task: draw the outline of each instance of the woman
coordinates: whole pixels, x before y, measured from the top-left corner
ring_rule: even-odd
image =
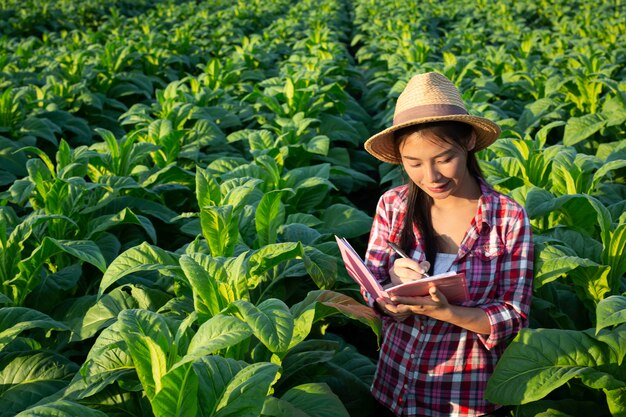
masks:
[[[470,299],[461,305],[453,305],[433,286],[428,297],[398,297],[387,300],[368,300],[383,316],[384,334],[372,393],[379,402],[397,416],[463,416],[504,415],[504,409],[484,399],[486,384],[507,343],[527,323],[532,289],[533,256],[530,225],[524,209],[511,199],[495,191],[482,178],[475,153],[493,143],[500,134],[499,126],[487,119],[468,115],[459,92],[450,80],[438,73],[414,75],[396,102],[393,126],[367,140],[365,149],[381,161],[402,165],[409,179],[408,184],[386,191],[379,200],[366,255],[366,264],[383,285],[394,285],[421,278],[425,273],[436,274],[452,270],[465,273]],[[388,245],[389,240],[399,245],[410,258],[399,257]]]

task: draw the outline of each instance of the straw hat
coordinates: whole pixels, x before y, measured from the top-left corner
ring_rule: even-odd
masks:
[[[476,151],[486,148],[496,140],[500,133],[500,127],[495,123],[482,117],[469,115],[459,92],[455,85],[447,77],[435,72],[422,73],[412,77],[403,91],[397,99],[392,126],[373,136],[365,142],[365,149],[371,154],[382,161],[396,164],[402,163],[396,154],[393,132],[407,126],[439,121],[458,121],[472,125],[476,133]]]

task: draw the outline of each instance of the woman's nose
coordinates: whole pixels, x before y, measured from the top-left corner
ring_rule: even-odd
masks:
[[[427,183],[434,183],[438,181],[441,177],[441,175],[436,166],[432,165],[427,165],[425,166],[424,175],[424,179],[425,179]]]

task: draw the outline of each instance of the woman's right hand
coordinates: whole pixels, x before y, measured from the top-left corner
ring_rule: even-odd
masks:
[[[430,269],[430,264],[428,261],[418,262],[409,258],[397,258],[389,272],[392,284],[396,285],[417,280],[423,278],[424,274]]]

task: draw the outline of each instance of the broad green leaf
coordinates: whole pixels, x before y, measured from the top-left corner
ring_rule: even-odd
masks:
[[[303,259],[306,271],[311,277],[319,289],[327,289],[332,288],[335,283],[337,275],[337,265],[336,258],[323,252],[312,246],[305,246]]]
[[[295,326],[294,335],[291,347],[292,347],[304,340],[308,335],[314,323],[329,316],[337,314],[342,314],[349,318],[357,320],[371,328],[379,339],[381,335],[381,328],[382,324],[378,315],[370,308],[348,296],[337,292],[325,290],[310,291],[306,298],[302,301],[292,306],[291,311],[295,318]]]
[[[155,246],[151,246],[145,242],[124,252],[117,257],[109,266],[101,280],[98,295],[101,297],[106,289],[125,276],[140,271],[158,271],[164,274],[180,274],[180,268],[177,255]]]
[[[622,417],[626,416],[626,387],[610,390],[604,390],[611,415],[615,417]]]
[[[375,401],[368,394],[374,377],[376,366],[374,360],[361,354],[353,347],[345,343],[341,337],[327,334],[324,340],[307,340],[292,348],[283,360],[283,374],[277,385],[277,391],[303,383],[316,382],[322,382],[328,384],[332,391],[340,398],[342,403],[351,415],[367,415]]]
[[[18,265],[19,273],[12,279],[5,282],[5,286],[12,287],[14,298],[16,304],[22,304],[27,295],[40,283],[41,277],[40,272],[45,263],[49,261],[52,257],[62,252],[69,254],[81,260],[92,264],[103,271],[107,268],[103,257],[97,245],[91,241],[83,241],[59,240],[46,236],[43,240],[40,245],[36,247],[29,257],[20,261],[19,255],[16,253],[11,254],[14,250],[1,254],[5,256],[17,256],[12,262],[19,261]],[[17,247],[12,249],[19,250]]]
[[[256,306],[246,301],[238,300],[233,303],[233,307],[237,310],[242,321],[246,323],[252,330],[255,336],[272,352],[278,354],[284,354],[290,346],[292,340],[294,329],[294,318],[285,303],[277,299],[269,299]]]
[[[321,219],[323,223],[323,231],[335,234],[347,238],[352,238],[360,236],[369,232],[372,224],[372,218],[364,212],[354,207],[343,204],[334,204],[324,210]]]
[[[164,318],[158,314],[147,310],[133,310],[123,310],[118,317],[121,324],[119,331],[125,341],[143,387],[148,397],[152,399],[161,388],[161,380],[168,370],[167,357],[171,350],[176,348],[172,345],[173,338]]]
[[[331,141],[329,137],[324,135],[317,135],[310,139],[306,144],[306,150],[311,153],[326,156],[329,151]]]
[[[322,366],[331,361],[340,349],[340,344],[331,340],[309,339],[295,344],[284,357],[281,363],[283,369],[281,377],[277,384],[278,391],[283,387],[288,387],[293,386],[305,381],[315,379],[315,377],[326,373],[326,369]],[[319,369],[319,375],[312,376],[303,372],[310,369]]]
[[[73,402],[65,400],[59,400],[54,402],[42,405],[35,406],[16,415],[15,417],[74,417],[78,416],[85,417],[107,417],[107,414],[98,410]]]
[[[89,238],[96,234],[107,230],[115,226],[126,224],[134,224],[140,226],[146,233],[152,242],[156,242],[157,238],[155,229],[150,220],[143,216],[138,216],[130,208],[126,208],[116,214],[101,216],[96,218],[90,222],[90,230],[87,236]]]
[[[0,410],[0,416],[6,417],[13,416],[31,406],[47,396],[51,395],[64,388],[78,369],[77,365],[66,358],[56,353],[30,351],[32,352],[14,352],[0,353],[0,402],[3,406]]]
[[[265,182],[257,179],[237,178],[228,180],[222,183],[220,187],[223,196],[221,206],[232,205],[234,212],[240,213],[246,204],[253,204],[254,202],[259,200],[262,193],[256,186]]]
[[[60,330],[70,330],[67,326],[51,318],[47,315],[36,310],[24,307],[4,307],[0,309],[0,351],[17,337],[23,331],[33,329]]]
[[[583,383],[591,388],[611,390],[626,387],[626,382],[619,379],[617,360],[612,350],[584,332],[552,329],[523,329],[509,346],[499,361],[494,372],[487,385],[486,398],[490,401],[502,404],[522,404],[541,399],[573,378],[580,378]]]
[[[623,249],[626,248],[626,223],[621,222],[614,230],[609,232],[609,241],[604,241],[604,249],[602,255],[602,259],[604,263],[609,265],[611,269],[610,274],[610,281],[609,285],[614,293],[619,293],[622,285],[624,275],[626,272],[626,251]]]
[[[626,355],[626,323],[614,327],[610,330],[596,330],[595,338],[600,341],[608,345],[614,351],[617,358],[616,362],[618,366],[623,366]]]
[[[596,333],[598,333],[601,329],[626,323],[626,296],[618,295],[614,295],[600,301],[597,306],[596,313]]]
[[[213,256],[232,256],[238,235],[238,221],[233,212],[233,208],[230,204],[225,206],[217,206],[205,207],[201,209],[200,216],[202,232],[208,244]]]
[[[219,292],[218,283],[219,277],[212,276],[207,268],[203,267],[191,257],[187,255],[183,255],[180,259],[180,265],[191,286],[193,294],[195,311],[198,313],[200,322],[202,323],[219,313],[228,304],[228,300],[224,300]]]
[[[334,186],[328,179],[317,177],[311,177],[302,181],[295,186],[289,187],[296,191],[293,195],[288,197],[285,202],[294,207],[297,211],[304,212],[311,212],[319,207],[320,204],[328,197],[330,190],[334,188]]]
[[[592,193],[600,182],[602,180],[611,172],[626,167],[626,160],[616,160],[614,161],[606,162],[594,173],[592,181],[590,186],[587,192]]]
[[[252,364],[246,367],[236,374],[229,382],[219,400],[215,417],[255,417],[259,416],[263,406],[264,401],[277,377],[280,367],[272,363],[265,363],[261,362]]]
[[[70,385],[64,393],[63,397],[76,400],[89,397],[98,393],[111,384],[126,377],[136,374],[135,366],[131,357],[127,346],[121,333],[122,323],[117,321],[102,331],[93,345],[79,373],[75,375]]]
[[[187,354],[182,361],[192,360],[198,357],[210,355],[219,350],[234,346],[252,335],[252,330],[249,325],[236,317],[226,316],[220,314],[213,317],[201,325],[189,344]]]
[[[206,416],[214,416],[217,408],[229,384],[238,373],[248,365],[244,362],[231,359],[224,358],[220,356],[204,356],[193,362],[193,367],[199,379],[198,398],[200,407],[204,412]]]
[[[138,302],[129,292],[127,287],[119,287],[106,294],[99,298],[95,295],[84,298],[72,306],[65,314],[66,320],[71,320],[70,324],[73,330],[71,341],[75,341],[84,340],[93,336],[102,329],[113,323],[121,312],[127,309],[137,308],[141,307]]]
[[[285,209],[282,203],[281,199],[284,192],[281,190],[276,190],[264,194],[256,209],[255,220],[258,243],[260,247],[270,244],[276,243],[278,227],[285,223]]]
[[[196,196],[199,208],[215,206],[220,204],[221,198],[220,187],[213,175],[207,170],[197,168],[196,173]]]
[[[302,256],[303,252],[303,246],[298,242],[285,242],[266,245],[252,254],[249,258],[248,263],[249,269],[248,271],[250,276],[260,275],[280,264],[288,260],[295,259]]]
[[[568,146],[572,146],[587,139],[605,126],[607,122],[606,118],[600,114],[594,113],[592,114],[588,114],[581,117],[575,117],[569,118],[565,126],[563,138],[564,145]]]
[[[347,411],[339,399],[326,384],[320,383],[309,383],[296,386],[292,388],[283,394],[280,399],[275,397],[268,397],[265,402],[261,414],[265,416],[282,417],[348,417],[349,415]]]
[[[192,363],[185,363],[172,369],[164,375],[161,381],[161,390],[157,392],[155,396],[151,402],[153,411],[156,417],[192,417],[197,415],[198,411],[198,378],[193,369]]]
[[[0,304],[12,304],[12,303],[11,299],[4,294],[0,292]]]

